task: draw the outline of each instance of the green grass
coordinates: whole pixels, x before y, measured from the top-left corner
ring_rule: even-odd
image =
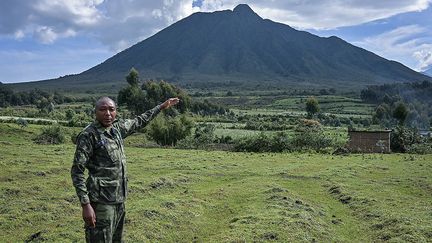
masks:
[[[266,153],[262,154],[168,149],[146,149],[134,147],[132,142],[126,148],[130,181],[130,194],[127,202],[126,237],[127,242],[251,242],[255,241],[300,242],[378,242],[382,241],[401,242],[428,242],[432,237],[432,216],[431,212],[432,190],[432,155],[377,154],[340,156],[304,153],[282,154]],[[41,127],[33,125],[21,130],[16,124],[0,124],[0,242],[21,242],[32,238],[54,242],[83,241],[81,210],[72,185],[69,173],[75,146],[71,143],[46,146],[33,144],[31,138],[36,135]],[[132,141],[139,140],[135,136]]]

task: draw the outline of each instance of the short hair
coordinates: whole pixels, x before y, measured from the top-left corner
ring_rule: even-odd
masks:
[[[95,110],[97,110],[102,104],[103,103],[108,102],[112,102],[116,108],[116,103],[110,98],[106,96],[104,97],[102,97],[98,99],[95,103]]]

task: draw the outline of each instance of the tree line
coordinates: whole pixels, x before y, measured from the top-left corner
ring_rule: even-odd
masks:
[[[89,98],[78,98],[67,96],[57,92],[52,93],[38,89],[34,89],[30,91],[24,91],[16,92],[0,82],[0,107],[16,106],[29,105],[34,105],[40,109],[48,107],[52,104],[59,104],[75,102],[80,101],[88,101]]]
[[[361,99],[366,102],[373,103],[377,105],[374,116],[374,122],[379,123],[386,127],[391,127],[399,123],[412,127],[426,129],[431,126],[432,118],[432,82],[426,81],[421,82],[387,84],[370,86],[361,91]]]

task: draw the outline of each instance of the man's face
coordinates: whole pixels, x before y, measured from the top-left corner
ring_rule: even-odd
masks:
[[[96,119],[105,127],[110,127],[115,119],[116,115],[116,107],[113,101],[103,101],[96,109]]]

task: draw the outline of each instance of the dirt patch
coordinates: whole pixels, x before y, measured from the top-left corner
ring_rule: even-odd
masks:
[[[264,192],[266,193],[276,193],[287,192],[287,190],[279,187],[274,187],[266,191]]]
[[[350,204],[353,199],[353,197],[349,195],[347,195],[347,193],[342,192],[341,186],[333,185],[328,190],[331,195],[336,198],[342,203],[345,204]]]
[[[163,216],[159,211],[155,210],[144,210],[143,215],[145,217],[151,219],[159,218]]]
[[[150,185],[149,185],[151,189],[157,189],[174,188],[178,187],[182,185],[187,184],[192,181],[192,178],[189,177],[181,174],[177,175],[175,175],[174,178],[171,178],[161,177],[158,179],[150,183]]]
[[[44,231],[41,231],[37,232],[29,236],[25,241],[26,243],[29,242],[35,242],[46,241],[47,239],[41,235],[45,232]]]
[[[174,209],[176,206],[176,204],[172,202],[164,202],[160,205],[163,207],[170,209]]]
[[[288,179],[289,179],[307,180],[308,179],[320,179],[320,177],[316,176],[309,176],[297,175],[291,174],[284,172],[279,173],[277,174],[283,178]]]
[[[47,173],[43,171],[39,171],[34,173],[36,174],[34,175],[44,177],[48,174]]]
[[[162,177],[157,180],[151,183],[150,182],[150,187],[153,189],[173,188],[176,186],[175,182],[171,179],[169,179]]]
[[[275,241],[278,240],[278,234],[274,232],[267,232],[263,234],[260,237],[261,240]]]
[[[240,217],[236,217],[230,220],[230,223],[247,224],[252,224],[259,223],[260,220],[261,219],[255,216],[247,215],[249,216]]]
[[[17,189],[6,188],[4,191],[4,194],[7,196],[19,196],[21,194],[21,190]]]

